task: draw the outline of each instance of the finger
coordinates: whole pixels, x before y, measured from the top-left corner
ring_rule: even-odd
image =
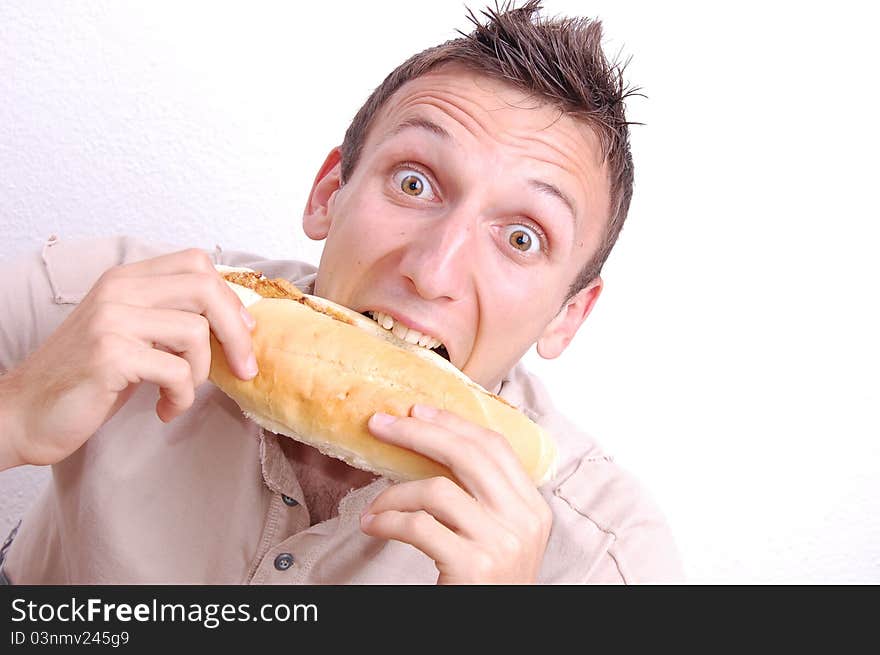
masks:
[[[499,527],[497,523],[476,500],[460,487],[446,477],[440,476],[423,480],[403,482],[391,486],[378,495],[367,508],[365,514],[378,514],[391,510],[406,512],[426,511],[442,524],[463,537],[477,541],[491,537],[493,529]]]
[[[112,279],[122,277],[129,278],[148,277],[152,278],[169,275],[189,274],[200,274],[215,279],[223,280],[222,276],[215,266],[211,257],[205,252],[196,248],[192,248],[168,254],[115,267],[105,272],[105,277]],[[245,322],[252,330],[253,319],[244,307],[242,311]],[[230,292],[236,297],[235,292]]]
[[[246,324],[241,301],[217,272],[201,273],[182,273],[155,277],[149,279],[125,276],[115,276],[103,282],[96,298],[97,302],[115,302],[144,307],[171,309],[203,315],[208,321],[211,331],[222,346],[233,372],[245,381],[256,375],[256,362],[253,351],[250,327]]]
[[[189,364],[185,359],[157,349],[145,346],[132,340],[125,340],[129,343],[123,345],[125,356],[121,361],[123,374],[130,384],[149,382],[158,385],[160,389],[160,398],[156,406],[157,415],[163,422],[167,422],[188,409],[193,403],[195,396],[192,374]],[[136,344],[132,349],[132,344]]]
[[[109,275],[116,275],[128,277],[135,277],[168,275],[188,272],[193,273],[199,273],[216,272],[211,256],[201,249],[195,248],[190,248],[131,263],[118,266],[108,271]]]
[[[410,414],[414,417],[444,427],[452,432],[471,439],[477,445],[491,451],[492,458],[500,462],[504,471],[510,476],[512,484],[519,488],[536,490],[534,483],[523,466],[521,461],[507,439],[502,435],[465,419],[454,413],[434,407],[417,404],[412,407]]]
[[[189,363],[195,388],[199,386],[209,377],[211,359],[210,342],[210,329],[208,321],[204,316],[188,312],[176,310],[147,308],[114,303],[105,303],[100,309],[100,313],[95,319],[101,323],[101,329],[137,339],[147,346],[161,346],[171,353],[181,356]]]
[[[412,417],[395,417],[375,413],[368,423],[369,430],[379,439],[420,453],[448,467],[455,476],[478,501],[488,503],[493,510],[505,514],[514,510],[504,508],[519,507],[523,504],[523,497],[513,488],[508,477],[501,469],[501,464],[493,459],[471,439],[452,432],[444,427]]]
[[[361,520],[361,529],[365,534],[382,539],[392,539],[409,544],[421,551],[434,560],[439,569],[446,564],[462,560],[465,543],[461,538],[426,512],[403,512],[390,510],[377,514],[365,514]]]
[[[491,459],[499,464],[499,470],[507,479],[513,489],[532,511],[543,511],[545,502],[534,482],[526,471],[521,461],[509,442],[503,435],[467,420],[454,413],[431,406],[416,404],[411,409],[411,416],[444,427],[452,432],[468,439]],[[512,516],[516,513],[508,512],[507,516]]]

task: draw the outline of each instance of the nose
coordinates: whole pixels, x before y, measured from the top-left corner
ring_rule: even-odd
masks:
[[[474,240],[475,222],[463,210],[426,223],[408,245],[401,260],[400,269],[402,275],[410,280],[418,294],[426,300],[446,298],[454,301],[463,297],[472,274],[475,254]]]

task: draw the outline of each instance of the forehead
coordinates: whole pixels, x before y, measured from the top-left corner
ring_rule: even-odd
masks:
[[[417,114],[421,111],[444,114],[470,131],[484,131],[488,135],[497,137],[499,132],[506,130],[516,134],[528,133],[547,137],[548,142],[559,142],[561,148],[568,145],[576,149],[578,155],[595,167],[604,164],[601,145],[593,128],[584,121],[573,118],[542,97],[504,81],[454,63],[444,65],[405,83],[391,95],[378,111],[372,122],[368,141],[379,142],[411,114]]]

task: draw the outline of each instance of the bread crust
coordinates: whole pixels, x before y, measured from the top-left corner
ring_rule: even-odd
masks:
[[[285,280],[268,281],[257,272],[249,275],[230,270],[223,273],[231,287],[244,286],[264,296],[247,306],[257,323],[251,337],[260,372],[250,381],[241,380],[231,372],[220,344],[211,336],[212,361],[209,379],[235,401],[247,416],[268,430],[294,438],[355,467],[396,480],[410,480],[442,475],[455,479],[448,468],[418,453],[377,440],[367,430],[367,421],[375,411],[406,417],[416,402],[442,408],[505,436],[536,485],[552,476],[556,453],[555,444],[543,430],[513,406],[483,389],[437,354],[395,338],[369,319],[329,301],[302,293]]]

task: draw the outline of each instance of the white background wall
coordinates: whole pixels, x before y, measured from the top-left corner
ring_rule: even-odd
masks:
[[[605,271],[607,290],[564,359],[548,362],[529,356],[564,410],[644,480],[669,516],[692,582],[880,582],[880,397],[877,292],[880,247],[877,202],[868,190],[877,184],[878,123],[876,34],[865,3],[707,3],[546,0],[548,14],[590,13],[604,18],[609,51],[633,55],[629,75],[650,97],[629,102],[630,118],[647,124],[632,131],[638,183],[629,221]],[[273,257],[318,260],[320,246],[307,241],[298,220],[311,182],[327,151],[339,142],[354,111],[389,70],[407,56],[467,28],[463,3],[455,1],[346,3],[40,2],[3,0],[0,14],[0,259],[34,249],[52,232],[64,237],[128,233],[181,245],[248,250]],[[23,469],[0,474],[0,528],[4,533],[31,499],[44,470]]]

